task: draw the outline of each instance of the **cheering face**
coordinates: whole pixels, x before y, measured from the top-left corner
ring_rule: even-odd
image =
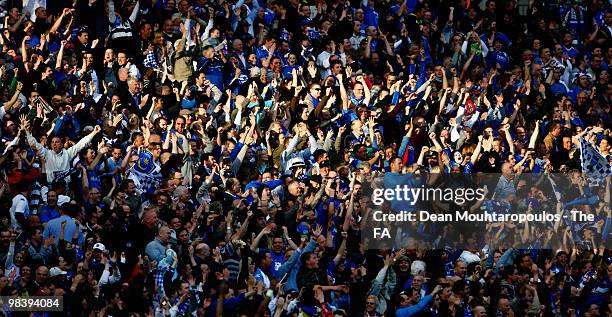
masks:
[[[359,99],[363,97],[364,97],[364,89],[362,84],[360,83],[356,83],[353,89],[353,92],[356,98]]]
[[[89,33],[87,32],[81,32],[77,37],[80,43],[84,45],[87,45],[89,42]]]
[[[53,152],[59,153],[62,149],[62,143],[60,138],[58,137],[54,137],[51,141],[51,148]]]
[[[313,85],[311,89],[310,88],[310,93],[312,96],[313,97],[318,99],[321,95],[321,86],[319,85]]]
[[[461,163],[463,159],[461,152],[455,152],[453,156],[455,163],[460,164],[461,164]]]

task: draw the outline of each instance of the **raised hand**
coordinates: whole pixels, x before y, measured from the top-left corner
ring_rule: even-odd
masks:
[[[20,118],[20,129],[24,131],[29,131],[29,122],[26,115],[21,115]]]
[[[311,77],[315,78],[316,76],[316,70],[317,70],[316,66],[311,64],[307,67],[308,73],[309,73]]]
[[[322,226],[319,224],[318,223],[313,231],[313,237],[318,238],[321,234],[323,230]]]

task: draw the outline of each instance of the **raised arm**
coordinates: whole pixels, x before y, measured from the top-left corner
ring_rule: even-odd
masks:
[[[55,66],[56,71],[61,69],[62,61],[64,53],[64,48],[67,42],[66,40],[62,40],[61,43],[57,58]]]
[[[29,39],[30,41],[30,36],[25,36],[22,41],[21,46],[21,53],[23,62],[28,60],[28,56],[26,47],[26,43]]]
[[[510,125],[508,124],[507,124],[501,129],[503,129],[506,141],[508,144],[510,153],[515,154],[515,147],[513,143],[512,137],[511,137],[509,129],[510,129]]]
[[[2,118],[6,112],[10,112],[18,99],[18,97],[20,94],[23,87],[23,84],[20,82],[18,82],[15,92],[9,101],[5,102],[2,107],[4,113],[0,112],[0,119],[2,119]]]
[[[536,122],[536,126],[528,144],[528,148],[532,149],[536,147],[535,146],[538,136],[540,128],[540,122],[538,119]]]
[[[476,147],[470,158],[470,162],[474,165],[477,161],[479,156],[482,149],[482,136],[481,134],[478,138],[478,142]]]
[[[101,126],[97,125],[92,132],[83,138],[76,144],[72,146],[66,150],[68,154],[71,158],[75,156],[81,150],[90,143],[94,136],[101,131]]]
[[[114,24],[117,18],[115,14],[114,1],[108,1],[108,18],[110,23],[113,24]]]
[[[140,1],[136,1],[136,3],[133,9],[129,18],[129,20],[133,23],[135,22],[137,17],[139,13],[139,5]]]
[[[342,75],[338,75],[340,94],[342,102],[342,110],[348,110],[349,101],[347,92],[343,82],[343,77]],[[347,66],[347,75],[347,79],[350,80],[350,75],[348,75],[348,74],[351,70],[351,66]]]
[[[363,76],[359,76],[358,78],[357,76],[357,81],[361,83],[363,87],[364,91],[364,96],[365,98],[363,103],[367,106],[369,106],[369,104],[371,97],[371,92],[365,81],[364,77]]]
[[[49,31],[49,32],[53,34],[56,33],[66,15],[70,12],[70,9],[65,7],[61,15],[57,18],[55,22]]]

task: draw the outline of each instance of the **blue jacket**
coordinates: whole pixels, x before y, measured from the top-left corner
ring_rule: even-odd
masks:
[[[224,309],[223,307],[224,314],[222,315],[228,315],[228,312],[235,310],[245,299],[245,297],[244,293],[239,294],[239,295],[229,299],[224,299]],[[218,299],[216,297],[212,299],[212,301],[210,307],[207,311],[205,315],[206,316],[214,317],[216,314],[216,308]]]
[[[64,240],[71,241],[74,235],[75,231],[80,229],[79,228],[71,217],[65,215],[60,216],[60,217],[50,220],[45,228],[43,232],[43,239],[47,239],[49,236],[54,235],[56,242],[56,246],[59,245],[60,240],[59,240],[61,229],[61,222],[66,220],[66,224],[64,230]],[[82,232],[78,232],[78,238],[79,244],[84,243],[84,237]]]
[[[306,252],[314,252],[316,245],[315,241],[311,240],[306,247],[302,250],[296,250],[293,254],[278,270],[277,274],[281,279],[286,274],[288,274],[284,290],[286,294],[294,291],[299,292],[297,285],[297,274],[301,266],[301,262],[299,260],[301,255]]]
[[[405,307],[399,308],[396,312],[396,316],[399,317],[406,317],[413,316],[417,314],[426,308],[426,307],[432,299],[432,295],[425,295],[416,305]]]
[[[154,240],[148,243],[145,249],[145,252],[147,256],[148,256],[150,260],[155,260],[159,263],[165,256],[167,247],[163,245],[159,239],[155,238]]]

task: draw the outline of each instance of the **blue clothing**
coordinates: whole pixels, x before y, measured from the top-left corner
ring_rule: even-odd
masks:
[[[46,239],[52,235],[55,237],[55,241],[56,247],[60,241],[59,239],[61,231],[61,224],[64,220],[66,223],[64,230],[64,240],[71,241],[74,234],[76,230],[79,230],[74,220],[70,217],[66,215],[59,216],[61,217],[50,220],[45,228],[43,232],[43,239]],[[84,237],[82,232],[78,232],[78,239],[80,245],[84,242]]]
[[[553,83],[550,88],[552,93],[555,95],[566,94],[568,94],[568,90],[566,86],[560,82],[555,82],[557,83]]]
[[[224,89],[224,76],[223,72],[224,66],[222,62],[217,59],[213,58],[212,59],[206,58],[202,58],[198,64],[198,68],[200,71],[204,71],[207,79],[220,90],[223,91]]]
[[[413,316],[423,311],[432,299],[432,295],[425,295],[417,304],[412,306],[404,307],[399,308],[396,312],[396,316],[399,317],[406,317]]]
[[[267,8],[266,10],[265,8],[263,20],[265,25],[270,26],[274,20],[274,19],[276,16],[276,14],[271,9]]]
[[[404,174],[394,173],[390,172],[385,174],[384,179],[384,189],[394,189],[399,186],[399,187],[406,186],[410,188],[419,187],[419,185],[413,174]],[[407,197],[410,199],[404,200],[393,200],[390,202],[393,209],[399,211],[406,211],[411,212],[416,211],[415,203],[418,199],[415,197]]]
[[[377,28],[378,28],[378,19],[379,15],[375,10],[373,7],[368,6],[364,8],[364,24],[367,26],[373,26]]]
[[[155,260],[159,262],[166,256],[166,253],[167,247],[163,245],[159,239],[155,238],[154,240],[148,243],[145,249],[146,254],[150,260]]]
[[[261,60],[268,58],[269,54],[269,51],[264,47],[266,46],[262,46],[258,48],[257,48],[255,52],[257,59],[257,63],[260,68],[261,66]]]
[[[575,47],[571,46],[569,48],[562,45],[563,52],[567,54],[569,58],[575,58],[579,53],[577,49]]]
[[[240,305],[245,299],[244,293],[241,293],[237,296],[233,297],[229,299],[224,299],[223,306],[224,306],[223,310],[224,314],[222,315],[228,315]],[[212,317],[216,316],[216,312],[217,302],[218,298],[214,295],[209,309],[207,309],[205,316]]]
[[[294,69],[298,69],[298,66],[296,65],[292,66],[286,65],[288,66],[283,66],[282,71],[283,78],[288,79],[292,79],[292,70]]]
[[[316,245],[315,241],[311,240],[306,247],[302,250],[296,250],[286,263],[284,263],[278,270],[277,274],[282,279],[285,274],[288,275],[284,289],[286,294],[294,291],[297,292],[299,291],[297,284],[297,274],[301,266],[299,259],[302,254],[306,252],[314,252]]]
[[[278,275],[279,269],[280,269],[282,265],[286,262],[285,259],[284,253],[279,253],[271,252],[272,261],[272,265],[271,270],[273,275],[275,279],[278,279],[282,277]]]
[[[41,222],[42,224],[47,223],[51,220],[60,217],[60,214],[58,208],[53,208],[47,205],[44,205],[39,211],[38,215]]]
[[[87,177],[89,188],[96,188],[101,190],[102,186],[101,181],[99,176],[100,172],[100,165],[98,164],[92,169],[94,170],[87,170]]]
[[[505,69],[509,63],[510,62],[510,58],[506,52],[500,51],[494,50],[496,51],[490,52],[487,56],[487,62],[488,66],[492,68],[493,67],[498,63],[501,69]]]
[[[499,32],[495,32],[495,39],[500,41],[505,49],[512,45],[512,41],[503,33]],[[481,40],[485,43],[488,41],[487,34],[484,34],[480,36]]]
[[[416,162],[415,157],[415,150],[410,140],[407,136],[403,136],[402,142],[398,151],[398,155],[402,160],[403,164],[407,166],[414,164]]]
[[[245,192],[251,188],[256,188],[256,189],[263,185],[267,185],[270,189],[271,190],[275,189],[275,188],[284,184],[284,180],[274,180],[270,181],[262,182],[253,181],[247,184],[245,188]]]

